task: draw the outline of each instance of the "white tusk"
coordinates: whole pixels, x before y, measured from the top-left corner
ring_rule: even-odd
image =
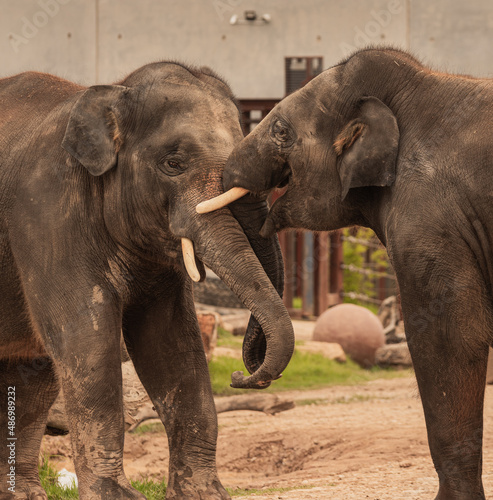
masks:
[[[206,201],[199,203],[196,208],[197,213],[202,214],[211,212],[219,209],[226,206],[244,196],[250,192],[246,188],[235,187],[216,197]]]
[[[194,282],[200,282],[200,274],[197,268],[195,260],[193,243],[190,239],[186,238],[182,238],[182,250],[185,267],[189,275]]]

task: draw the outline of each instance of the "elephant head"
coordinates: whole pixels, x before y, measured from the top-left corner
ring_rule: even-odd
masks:
[[[281,186],[286,191],[273,205],[261,231],[262,236],[269,237],[281,229],[290,227],[317,230],[331,230],[355,224],[367,225],[366,213],[376,207],[375,190],[394,184],[400,134],[395,115],[388,105],[384,89],[363,76],[377,72],[371,52],[363,53],[326,71],[279,103],[251,134],[236,146],[227,163],[224,172],[224,189],[230,191],[225,196],[240,196],[248,192],[259,195]],[[210,199],[205,209],[213,209],[224,204]]]
[[[247,365],[253,375],[245,379],[240,372],[233,375],[233,386],[261,388],[280,376],[294,350],[294,337],[291,322],[278,293],[263,269],[262,264],[276,286],[282,288],[282,263],[276,238],[262,239],[257,235],[267,213],[265,202],[252,198],[239,201],[231,208],[239,219],[234,218],[228,208],[202,215],[196,214],[195,207],[201,201],[222,194],[222,170],[235,145],[242,139],[239,111],[229,87],[209,70],[189,68],[179,64],[163,62],[147,65],[133,73],[117,85],[91,87],[80,94],[73,105],[62,146],[72,155],[72,162],[91,183],[104,191],[104,218],[107,230],[122,251],[122,260],[135,258],[142,261],[171,266],[188,273],[195,282],[205,278],[204,264],[210,267],[237,295],[251,311],[256,320],[251,320],[247,337],[260,336],[266,339],[265,361]],[[103,183],[93,184],[96,177],[102,177]]]

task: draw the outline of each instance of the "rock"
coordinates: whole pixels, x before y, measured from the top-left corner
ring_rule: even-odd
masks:
[[[208,305],[229,308],[233,308],[244,309],[245,307],[237,296],[231,291],[227,285],[223,283],[217,275],[209,269],[206,269],[206,280],[198,283],[194,283],[194,296],[196,301]]]
[[[55,436],[68,434],[69,431],[65,416],[65,407],[61,389],[57,398],[50,409],[49,416],[45,432],[46,434]]]
[[[131,361],[123,362],[122,364],[123,393],[124,413],[125,425],[128,427],[135,423],[136,416],[143,405],[148,403],[150,400],[147,393],[140,380]]]
[[[244,336],[247,328],[250,317],[250,311],[245,311],[247,312],[237,314],[229,315],[222,315],[222,325],[224,329],[228,331],[235,336]]]
[[[214,312],[220,315],[221,319],[220,325],[226,330],[236,336],[245,336],[246,331],[250,316],[250,311],[247,309],[229,308],[209,305],[196,302],[195,305],[197,314],[204,312]]]
[[[202,312],[197,314],[198,321],[202,337],[204,348],[208,363],[212,358],[212,356],[217,343],[217,334],[218,326],[221,320],[220,316],[216,313],[212,312]]]
[[[388,344],[378,349],[375,355],[375,362],[380,366],[395,367],[399,366],[404,367],[412,367],[412,362],[410,353],[408,347],[407,342],[403,342],[396,344]]]
[[[386,343],[382,325],[378,317],[367,309],[353,304],[341,304],[331,308],[323,313],[316,322],[313,335],[313,341],[340,343],[346,354],[363,367],[371,367],[375,362],[375,351]]]
[[[383,301],[378,312],[378,316],[384,328],[384,333],[386,340],[386,344],[393,344],[407,341],[406,340],[404,329],[400,320],[400,313],[396,296],[390,296]]]
[[[401,320],[395,327],[393,331],[384,332],[386,337],[386,344],[395,344],[407,341],[404,328],[403,322]]]
[[[336,343],[323,342],[317,341],[306,341],[301,344],[296,346],[296,350],[300,352],[315,353],[323,355],[325,358],[337,361],[341,363],[346,363],[346,355],[343,349],[340,344]]]

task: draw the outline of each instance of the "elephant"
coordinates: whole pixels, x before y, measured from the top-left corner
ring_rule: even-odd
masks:
[[[123,337],[134,366],[168,432],[170,454],[167,499],[224,499],[229,497],[218,478],[216,467],[217,420],[208,371],[193,301],[192,281],[203,280],[206,265],[221,277],[252,312],[247,334],[252,360],[262,359],[257,365],[247,364],[251,377],[234,376],[252,387],[263,387],[279,377],[293,353],[294,337],[291,322],[277,290],[282,290],[282,259],[277,238],[264,239],[257,236],[268,210],[264,199],[252,197],[216,213],[198,216],[194,209],[199,201],[222,193],[222,170],[235,144],[243,138],[238,107],[230,87],[211,70],[166,61],[144,65],[116,84],[85,87],[48,74],[28,72],[0,80],[0,336],[0,442],[0,499],[48,499],[38,478],[37,461],[48,412],[60,389],[64,396],[81,499],[144,499],[127,480],[122,467],[124,430],[120,341]]]
[[[493,81],[434,71],[404,51],[388,47],[367,47],[356,52],[283,99],[257,127],[235,147],[223,171],[223,185],[230,199],[237,199],[248,192],[262,195],[283,186],[283,195],[275,201],[260,232],[265,238],[286,227],[323,231],[358,225],[373,229],[387,250],[398,279],[406,333],[425,416],[429,446],[439,482],[436,500],[485,499],[482,476],[483,400],[489,346],[493,343],[493,141],[488,127],[493,115]],[[215,199],[197,207],[203,214],[224,205]]]

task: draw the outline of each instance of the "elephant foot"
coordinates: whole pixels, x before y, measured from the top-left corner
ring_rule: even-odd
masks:
[[[0,500],[48,500],[48,497],[46,493],[39,483],[34,481],[30,485],[31,481],[26,480],[20,476],[18,476],[16,481],[17,485],[15,493],[9,492],[0,492]],[[21,484],[23,488],[17,487]]]
[[[48,497],[45,491],[41,488],[37,487],[35,490],[31,490],[27,492],[19,492],[15,494],[9,493],[0,492],[0,500],[48,500]]]
[[[231,500],[230,496],[217,478],[208,483],[202,484],[192,483],[183,479],[172,486],[168,485],[166,497],[166,500]]]
[[[451,496],[447,494],[442,494],[439,492],[440,493],[436,496],[435,500],[485,500],[485,495],[480,493],[476,494],[476,495],[458,493]]]
[[[118,480],[110,478],[101,478],[95,483],[89,486],[85,485],[79,485],[79,496],[80,500],[146,500],[146,498],[143,494],[131,487],[127,479],[124,476]]]
[[[481,484],[479,487],[474,487],[469,485],[463,488],[459,491],[446,486],[441,486],[435,500],[485,500],[485,495]]]

